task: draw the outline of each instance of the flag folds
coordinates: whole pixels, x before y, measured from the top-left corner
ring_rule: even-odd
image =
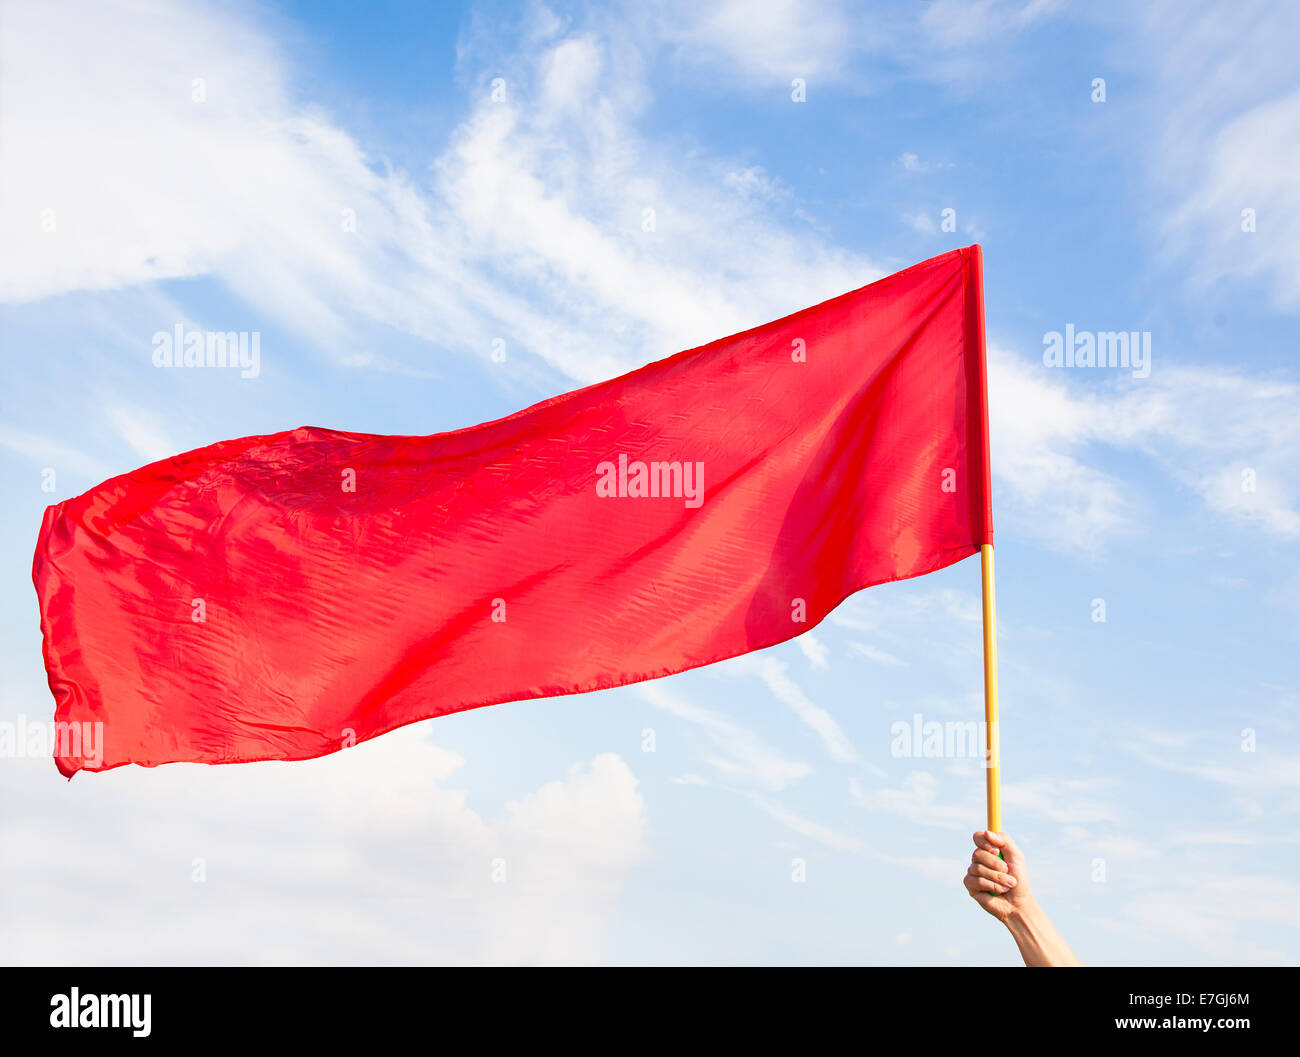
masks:
[[[428,436],[379,436],[310,427],[212,444],[112,479],[45,512],[34,562],[46,666],[60,724],[97,724],[94,754],[65,741],[55,754],[61,773],[183,761],[216,763],[317,757],[421,719],[495,703],[582,692],[663,676],[782,642],[811,628],[859,588],[940,570],[991,542],[980,248],[950,252],[822,304],[479,426]]]

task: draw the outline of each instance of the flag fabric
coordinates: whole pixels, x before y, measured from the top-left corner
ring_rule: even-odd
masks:
[[[95,750],[60,741],[55,761],[62,773],[182,761],[217,763],[314,758],[422,719],[496,703],[584,692],[660,677],[780,643],[814,627],[847,596],[867,586],[926,574],[961,560],[992,540],[980,247],[949,252],[817,306],[555,398],[494,422],[430,436],[382,436],[310,427],[216,443],[119,476],[46,510],[33,564],[56,725],[97,725]]]

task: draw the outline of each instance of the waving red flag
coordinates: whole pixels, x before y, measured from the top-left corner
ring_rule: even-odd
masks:
[[[859,588],[940,570],[991,542],[980,247],[958,249],[802,312],[541,403],[496,422],[432,436],[375,436],[311,427],[213,444],[115,478],[46,510],[33,566],[57,724],[102,734],[61,741],[55,760],[62,773],[182,761],[217,763],[318,757],[417,720],[494,703],[588,691],[663,676],[779,643],[809,629]]]

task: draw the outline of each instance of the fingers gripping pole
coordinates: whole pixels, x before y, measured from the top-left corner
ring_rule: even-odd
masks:
[[[986,736],[986,773],[988,829],[1002,833],[1000,795],[1000,752],[998,730],[998,693],[996,624],[993,553],[993,545],[986,543],[980,546],[981,560],[985,710]]]

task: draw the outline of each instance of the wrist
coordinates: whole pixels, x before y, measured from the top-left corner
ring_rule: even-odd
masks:
[[[1004,925],[1015,934],[1027,936],[1035,930],[1042,917],[1041,909],[1033,897],[1029,895],[1027,899],[1014,905],[1011,911],[1004,920]]]

